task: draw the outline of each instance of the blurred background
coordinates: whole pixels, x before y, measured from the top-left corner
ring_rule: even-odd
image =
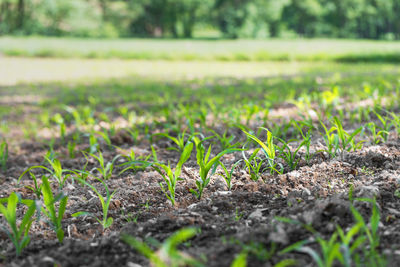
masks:
[[[400,39],[400,0],[395,0],[0,0],[0,35],[36,35],[113,38],[122,37],[202,38],[256,38],[279,37],[293,38],[298,37],[362,38],[391,40]]]
[[[216,77],[247,78],[302,74],[313,72],[344,72],[348,75],[350,69],[371,73],[372,65],[354,66],[348,65],[361,63],[382,64],[374,67],[382,72],[384,68],[397,69],[396,64],[400,62],[400,0],[0,0],[0,85],[10,85],[58,80],[70,81],[85,78],[110,78],[140,76],[168,79],[179,77],[190,78]]]

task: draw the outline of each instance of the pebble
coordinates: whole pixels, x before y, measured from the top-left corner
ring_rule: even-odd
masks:
[[[259,220],[263,219],[264,218],[263,213],[263,211],[269,210],[265,208],[263,209],[257,209],[251,213],[248,217],[248,219]]]

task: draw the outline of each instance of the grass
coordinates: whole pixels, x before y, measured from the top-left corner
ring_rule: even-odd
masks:
[[[185,61],[202,60],[235,61],[311,61],[330,60],[342,62],[390,62],[395,63],[400,61],[400,51],[399,42],[362,40],[322,39],[300,39],[238,40],[196,40],[150,39],[121,39],[109,40],[66,38],[36,37],[0,37],[0,52],[9,56],[40,57],[51,57],[68,58],[72,57],[87,58],[108,58],[155,60],[181,60]]]

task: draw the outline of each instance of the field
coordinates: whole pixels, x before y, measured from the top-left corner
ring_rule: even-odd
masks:
[[[72,57],[81,58],[109,58],[155,60],[166,60],[170,61],[179,60],[188,61],[199,60],[206,61],[210,60],[225,61],[325,61],[350,62],[383,62],[396,63],[400,62],[400,47],[399,42],[385,41],[314,39],[292,39],[284,40],[280,39],[260,40],[184,40],[164,39],[155,41],[150,39],[124,39],[106,40],[67,38],[30,37],[0,37],[0,53],[9,56],[42,57],[49,57],[68,58]]]
[[[0,38],[0,49],[4,54],[10,43],[18,43],[12,49],[30,52],[0,58],[0,248],[0,266],[321,266],[396,266],[400,259],[400,127],[400,68],[394,61],[345,63],[337,59],[344,55],[363,61],[357,56],[379,55],[386,59],[399,52],[397,43],[361,41],[365,50],[357,49],[355,41],[332,41],[326,49],[322,44],[328,40],[295,41],[299,48],[288,50],[289,42],[229,41],[226,48],[219,40],[213,53],[206,47],[213,41],[195,41],[168,59],[160,56],[178,48],[177,41],[124,40],[99,42],[96,46],[73,50],[85,40],[69,40],[63,43],[64,58],[38,58],[37,51],[60,49],[56,39],[49,41],[47,47],[35,46],[36,38],[30,38],[28,44],[16,42],[17,38]],[[160,46],[160,54],[139,60],[122,57],[108,60],[105,55],[117,44],[119,51],[130,51],[132,43],[141,43],[140,52]],[[265,44],[281,50],[259,62],[254,56]],[[235,55],[245,53],[239,49],[245,43],[251,59],[235,61]],[[303,53],[307,42],[319,42],[309,55]],[[337,48],[328,58],[329,49],[340,44],[348,50]],[[215,56],[229,53],[229,61],[222,61]],[[273,61],[279,54],[294,60]],[[95,59],[88,58],[97,53],[103,55]],[[189,61],[186,55],[197,55]]]

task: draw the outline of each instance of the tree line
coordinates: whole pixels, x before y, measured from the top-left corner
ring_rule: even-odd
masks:
[[[27,35],[34,34],[58,36],[105,37],[150,37],[191,38],[196,31],[211,32],[217,32],[219,36],[229,38],[255,38],[288,36],[353,38],[388,39],[400,39],[400,0],[0,0],[0,35],[12,34],[17,35]]]

